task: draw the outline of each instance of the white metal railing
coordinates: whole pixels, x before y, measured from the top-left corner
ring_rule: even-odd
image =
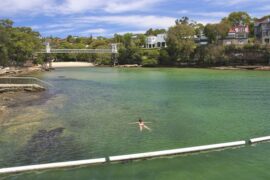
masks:
[[[73,167],[85,165],[98,164],[113,162],[118,162],[131,160],[151,158],[163,156],[176,155],[190,153],[207,151],[228,148],[241,147],[249,145],[248,142],[252,143],[250,144],[266,141],[270,141],[270,136],[266,136],[266,137],[255,138],[248,141],[243,141],[245,140],[216,144],[214,144],[199,146],[183,148],[158,151],[157,151],[142,153],[124,155],[116,156],[109,156],[108,158],[104,158],[84,160],[64,162],[60,162],[44,164],[31,165],[25,166],[5,168],[0,168],[0,174],[11,173],[15,173],[27,171],[40,170],[56,168]]]
[[[35,84],[45,87],[43,86],[48,87],[52,87],[53,85],[49,84],[51,83],[46,82],[34,77],[0,77],[0,84]]]
[[[112,49],[50,49],[50,51],[49,52],[45,49],[44,49],[39,52],[36,53],[43,54],[50,54],[50,53],[57,54],[65,53],[74,54],[91,54],[98,53],[96,54],[101,53],[109,54],[118,53],[116,52]]]

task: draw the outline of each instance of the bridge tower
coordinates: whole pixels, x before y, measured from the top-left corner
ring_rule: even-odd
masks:
[[[48,42],[46,42],[45,46],[46,44],[46,53],[51,53],[50,43]]]
[[[118,44],[114,43],[112,44],[111,45],[112,49],[112,53],[118,53],[117,45]]]
[[[117,54],[118,52],[117,45],[118,44],[115,43],[111,44],[112,52],[112,57],[113,65],[114,67],[117,63],[118,64]]]
[[[46,53],[50,54],[51,52],[51,50],[50,43],[48,42],[45,43],[46,47]],[[48,63],[49,61],[49,69],[52,69],[52,59],[49,59]],[[46,66],[47,68],[47,64],[46,62]]]

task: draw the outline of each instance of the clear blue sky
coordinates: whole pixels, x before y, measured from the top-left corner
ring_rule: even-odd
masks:
[[[270,14],[270,0],[1,0],[0,5],[0,18],[9,18],[15,21],[15,26],[30,26],[35,30],[39,31],[44,36],[55,36],[64,37],[68,35],[89,36],[92,34],[94,36],[111,36],[115,33],[122,34],[128,32],[139,33],[151,28],[167,28],[174,24],[175,19],[183,16],[187,16],[191,19],[205,24],[208,23],[218,22],[222,17],[227,16],[229,12],[236,11],[247,11],[251,16],[259,17]]]

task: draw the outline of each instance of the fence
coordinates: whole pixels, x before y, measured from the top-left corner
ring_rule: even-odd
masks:
[[[112,162],[117,162],[141,159],[153,158],[156,157],[173,155],[190,153],[206,151],[222,149],[226,148],[241,147],[245,146],[245,145],[257,143],[265,141],[270,141],[270,136],[265,136],[267,137],[262,137],[251,139],[247,141],[239,141],[207,145],[184,148],[167,150],[150,152],[134,154],[115,156],[111,156],[107,158],[92,159],[75,161],[63,162],[52,163],[44,164],[32,165],[16,167],[4,168],[0,169],[0,174],[13,173],[38,170],[50,169],[81,166],[87,165],[100,164]]]
[[[51,84],[34,77],[1,77],[0,80],[0,84],[34,84],[38,85],[42,87],[52,87],[52,85]]]

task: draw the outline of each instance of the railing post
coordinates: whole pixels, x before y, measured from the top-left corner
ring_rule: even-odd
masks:
[[[46,45],[46,53],[51,53],[51,50],[49,42],[47,42]]]

